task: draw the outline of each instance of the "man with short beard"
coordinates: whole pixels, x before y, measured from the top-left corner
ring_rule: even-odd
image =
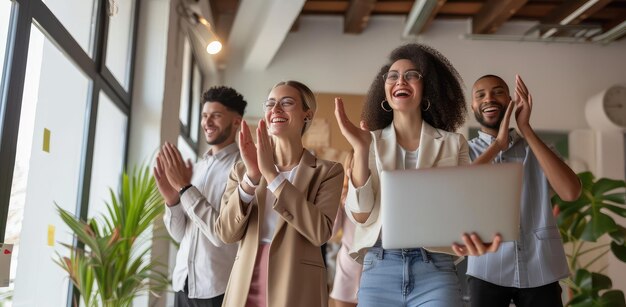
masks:
[[[470,156],[474,164],[519,162],[523,164],[524,172],[523,185],[520,209],[520,237],[514,242],[502,242],[499,249],[494,253],[469,257],[468,269],[471,306],[508,306],[512,300],[516,306],[562,306],[561,291],[558,281],[568,276],[569,272],[561,238],[552,212],[550,200],[550,187],[564,200],[571,201],[577,199],[581,191],[581,184],[575,173],[548,147],[537,136],[529,123],[532,106],[532,97],[521,78],[516,75],[516,100],[511,100],[508,86],[499,76],[487,75],[478,79],[474,84],[472,91],[472,109],[480,126],[479,136],[469,141]],[[514,107],[516,121],[520,134],[514,129],[508,126]],[[484,190],[490,191],[487,185]]]
[[[172,277],[175,294],[175,306],[203,306],[212,307],[221,306],[228,281],[238,247],[236,244],[225,245],[214,232],[214,225],[219,215],[221,201],[231,169],[240,158],[239,150],[235,140],[247,104],[243,97],[232,88],[221,86],[212,88],[203,94],[203,103],[201,125],[206,141],[210,145],[209,149],[195,165],[184,161],[178,149],[167,141],[158,153],[154,174],[159,190],[165,201],[166,206],[164,222],[169,234],[180,244]]]

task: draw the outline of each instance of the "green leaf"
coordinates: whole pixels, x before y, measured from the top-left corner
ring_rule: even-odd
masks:
[[[626,194],[624,193],[616,193],[612,194],[607,194],[600,197],[601,199],[612,202],[613,203],[624,205],[626,202]]]
[[[598,210],[594,210],[594,213],[591,219],[590,223],[587,224],[580,238],[583,240],[591,242],[596,242],[598,238],[607,233],[617,230],[617,226],[614,220],[606,214],[602,213]]]
[[[616,257],[617,258],[621,261],[624,262],[626,262],[626,246],[625,244],[619,245],[614,241],[612,242],[611,243],[611,250]]]
[[[581,181],[583,188],[587,188],[592,186],[595,179],[595,177],[591,172],[587,171],[588,172],[582,172],[578,174],[578,176]]]
[[[625,217],[626,217],[626,208],[622,208],[617,206],[605,203],[602,203],[603,207],[612,212],[620,216]]]
[[[626,300],[624,296],[624,293],[620,290],[609,290],[604,293],[601,297],[599,301],[599,306],[608,307],[626,307]]]
[[[626,228],[620,225],[617,225],[617,230],[614,231],[609,233],[610,236],[615,243],[619,245],[625,245],[626,239]]]
[[[626,183],[622,180],[618,180],[606,178],[600,178],[593,186],[592,191],[593,195],[597,197],[602,195],[607,192],[615,189],[620,188],[626,187]]]

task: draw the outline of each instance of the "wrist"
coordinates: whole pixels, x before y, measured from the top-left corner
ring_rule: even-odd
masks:
[[[269,184],[275,180],[279,173],[276,171],[272,171],[274,172],[270,172],[266,175],[264,175],[265,178],[268,184]]]
[[[180,199],[178,198],[173,198],[165,200],[165,202],[166,206],[171,207],[177,206],[180,202]]]
[[[533,133],[533,131],[530,125],[526,124],[527,125],[518,125],[518,129],[519,129],[521,134],[524,136],[526,136],[532,133]]]
[[[192,187],[192,184],[189,184],[185,185],[181,188],[180,188],[178,192],[179,196],[182,196],[188,189]]]
[[[248,172],[247,171],[244,175],[243,181],[252,187],[256,188],[260,182],[261,174],[251,174]]]

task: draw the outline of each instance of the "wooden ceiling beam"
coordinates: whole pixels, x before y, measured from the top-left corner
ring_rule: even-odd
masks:
[[[477,14],[472,17],[472,34],[491,34],[496,32],[501,26],[505,22],[513,16],[522,6],[526,4],[527,0],[488,0]]]
[[[344,17],[344,33],[359,34],[365,29],[367,25],[372,12],[376,4],[376,0],[351,0],[350,4],[346,13]]]
[[[539,21],[543,24],[577,24],[599,11],[609,4],[613,0],[600,0],[589,6],[590,0],[574,0],[572,1],[565,1]],[[571,14],[577,14],[574,16]]]

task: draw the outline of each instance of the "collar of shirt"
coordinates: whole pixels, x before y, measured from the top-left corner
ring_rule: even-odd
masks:
[[[521,137],[514,128],[509,128],[509,147],[513,146],[516,143],[521,139]],[[488,144],[492,144],[495,140],[497,138],[487,133],[480,130],[478,130],[478,137],[483,141]]]
[[[219,151],[217,153],[213,154],[212,149],[214,148],[209,149],[204,155],[204,159],[207,159],[211,157],[220,160],[225,157],[237,151],[238,150],[238,146],[236,142],[234,142],[229,145],[223,148]]]

